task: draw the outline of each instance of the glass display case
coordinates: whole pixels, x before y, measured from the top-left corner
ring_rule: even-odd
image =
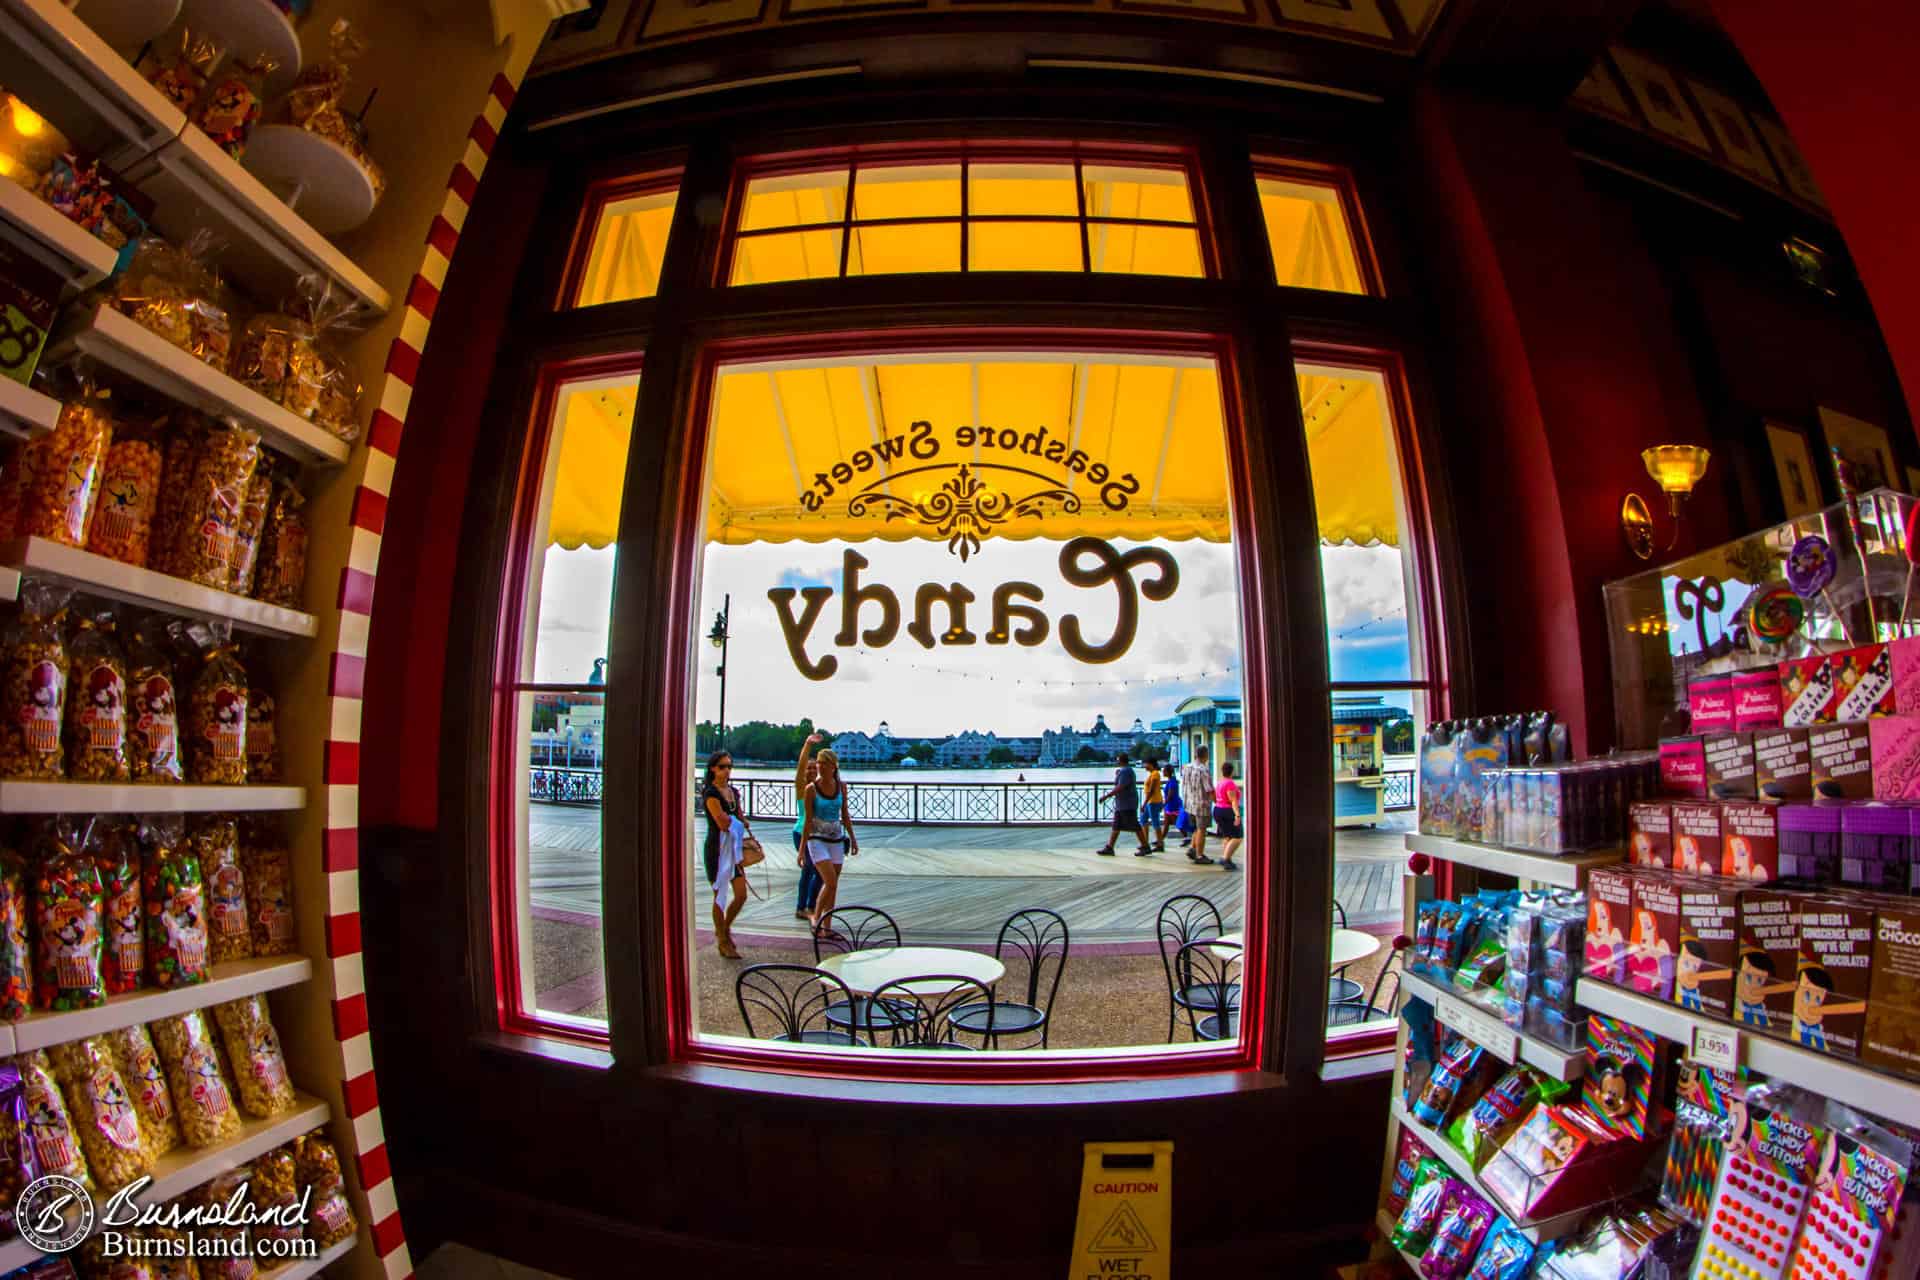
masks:
[[[1661,735],[1684,732],[1689,679],[1769,666],[1822,649],[1829,652],[1920,631],[1920,606],[1907,598],[1914,574],[1904,530],[1916,498],[1882,488],[1604,586],[1616,714],[1616,742],[1621,748],[1652,747]],[[1804,600],[1805,622],[1782,638],[1756,634],[1746,607],[1756,591],[1786,579],[1786,555],[1800,538],[1815,534],[1827,538],[1836,554],[1837,570],[1828,589]]]

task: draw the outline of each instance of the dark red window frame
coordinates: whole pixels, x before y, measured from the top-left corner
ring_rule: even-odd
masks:
[[[607,207],[621,200],[679,190],[684,172],[679,166],[598,180],[589,186],[566,253],[565,264],[554,305],[556,309],[567,310],[608,304],[580,304],[575,300],[591,256],[592,243]]]

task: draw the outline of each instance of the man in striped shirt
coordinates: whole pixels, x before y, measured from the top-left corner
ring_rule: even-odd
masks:
[[[1208,747],[1202,746],[1196,749],[1195,759],[1182,766],[1180,784],[1183,806],[1195,819],[1195,829],[1187,855],[1190,861],[1197,863],[1212,863],[1204,852],[1213,799],[1213,782],[1209,766],[1210,752]]]

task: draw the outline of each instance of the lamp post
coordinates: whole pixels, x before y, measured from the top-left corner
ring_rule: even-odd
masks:
[[[727,664],[727,648],[730,637],[730,593],[723,597],[723,609],[717,613],[708,637],[711,643],[721,651],[721,660],[717,670],[720,681],[719,724],[719,746],[724,747],[725,739],[725,709]]]

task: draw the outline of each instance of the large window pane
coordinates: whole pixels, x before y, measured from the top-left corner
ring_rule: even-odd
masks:
[[[972,163],[968,170],[968,207],[970,215],[1041,215],[1075,217],[1079,212],[1074,184],[1074,167],[1070,164],[992,164]]]
[[[969,269],[978,271],[1011,270],[1075,271],[1080,269],[1082,258],[1081,227],[1077,221],[1065,223],[995,222],[974,223],[970,226]]]
[[[924,272],[956,272],[961,266],[960,223],[942,223],[854,227],[846,274],[852,276]]]
[[[1091,217],[1119,217],[1190,223],[1196,221],[1186,173],[1180,169],[1088,164],[1083,171],[1087,215]]]
[[[1093,270],[1097,272],[1192,277],[1205,275],[1198,234],[1196,229],[1118,223],[1110,224],[1095,222],[1088,227],[1089,247]]]
[[[740,238],[736,243],[730,285],[769,283],[791,280],[836,278],[840,273],[843,232],[837,229],[766,234]]]
[[[1288,286],[1348,293],[1367,292],[1339,189],[1331,185],[1263,176],[1258,179],[1258,189],[1278,282]]]
[[[575,307],[652,297],[658,290],[661,265],[677,199],[677,187],[613,201],[603,205],[593,234],[588,259],[573,300]]]
[[[738,228],[743,231],[841,222],[845,216],[848,175],[844,168],[806,173],[752,178],[747,184]]]
[[[957,217],[961,211],[961,165],[953,164],[860,167],[856,174],[853,217],[857,222],[898,218]]]

